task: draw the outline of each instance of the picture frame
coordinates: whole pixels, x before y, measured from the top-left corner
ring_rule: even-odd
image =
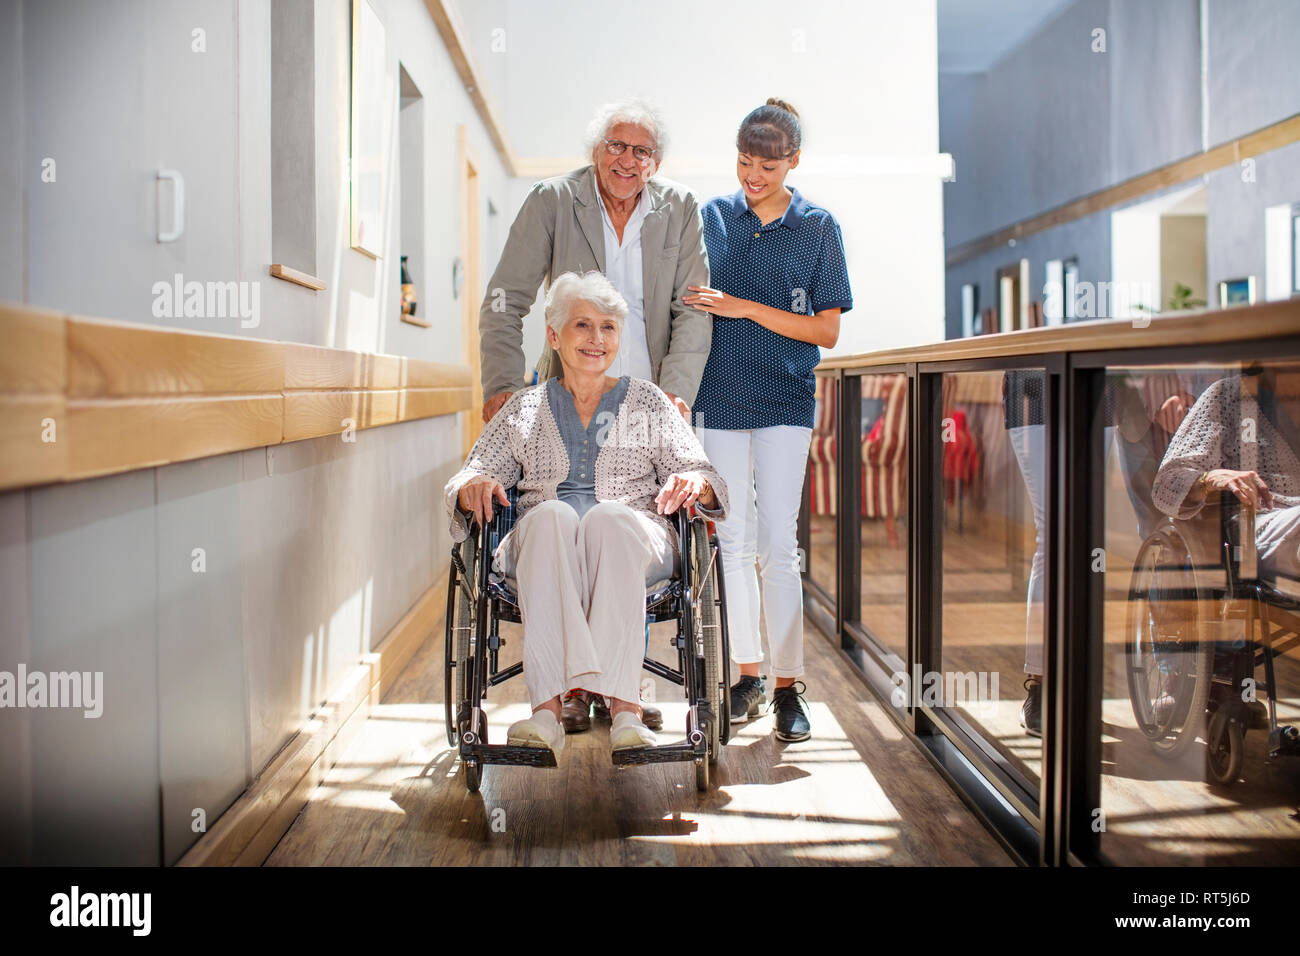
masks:
[[[1253,305],[1256,301],[1256,279],[1254,275],[1220,281],[1218,288],[1218,300],[1220,309],[1246,305]]]

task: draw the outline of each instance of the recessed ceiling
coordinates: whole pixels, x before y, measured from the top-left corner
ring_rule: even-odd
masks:
[[[972,73],[985,72],[1073,2],[1073,0],[937,0],[938,36],[938,64],[940,73]]]

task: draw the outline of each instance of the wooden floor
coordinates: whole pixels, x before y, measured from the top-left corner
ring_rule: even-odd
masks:
[[[1124,595],[1131,575],[1132,541],[1111,534],[1107,539],[1102,757],[1102,803],[1107,827],[1100,841],[1107,860],[1124,865],[1300,865],[1300,769],[1295,762],[1270,763],[1265,752],[1267,730],[1251,729],[1246,733],[1246,755],[1240,778],[1230,788],[1207,784],[1204,740],[1198,740],[1181,757],[1161,757],[1139,731],[1128,696],[1125,649],[1127,600]],[[949,533],[944,540],[942,667],[945,671],[982,672],[999,677],[996,699],[960,711],[1031,787],[1037,787],[1041,768],[1042,740],[1028,735],[1018,722],[1024,697],[1025,587],[1032,544],[1026,542],[1018,587],[1006,562],[1005,542],[972,523],[965,534]],[[902,653],[905,633],[904,550],[889,546],[880,521],[863,521],[861,618],[891,651]],[[1300,649],[1292,649],[1277,660],[1279,724],[1300,724]],[[812,549],[813,578],[833,579],[834,531],[829,519],[814,518],[815,540],[832,549],[829,554]]]
[[[803,744],[778,745],[769,716],[740,726],[716,767],[716,787],[708,794],[697,794],[690,763],[618,769],[610,765],[607,724],[569,738],[557,769],[487,767],[481,794],[467,794],[455,754],[446,746],[442,702],[442,638],[440,633],[412,662],[270,857],[267,865],[698,865],[871,864],[902,865],[1013,865],[1011,859],[856,680],[849,676],[819,631],[806,622],[807,679],[814,737]],[[487,707],[491,740],[501,741],[508,725],[528,712],[521,678],[495,689]],[[684,710],[677,687],[658,681],[654,693],[665,713],[664,742],[684,737]],[[666,661],[669,625],[652,630],[652,648]]]

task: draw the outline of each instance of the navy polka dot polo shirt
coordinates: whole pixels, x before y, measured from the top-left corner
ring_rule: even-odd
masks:
[[[710,262],[711,286],[731,295],[789,312],[810,315],[829,308],[852,309],[852,300],[840,227],[829,212],[806,201],[795,189],[785,215],[764,226],[749,207],[741,191],[709,201],[702,209],[704,237]],[[693,411],[693,424],[707,428],[750,429],[782,425],[810,427],[814,424],[814,369],[820,360],[820,347],[775,333],[748,319],[714,317],[712,345]]]

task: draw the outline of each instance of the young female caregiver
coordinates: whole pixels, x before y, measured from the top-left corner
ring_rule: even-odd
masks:
[[[811,735],[803,675],[802,597],[796,543],[796,527],[814,416],[814,374],[822,348],[837,342],[841,313],[853,307],[840,229],[832,215],[785,185],[786,176],[799,162],[802,132],[795,109],[773,98],[744,118],[737,135],[739,192],[711,200],[702,210],[713,287],[694,287],[682,300],[714,315],[712,346],[692,414],[699,439],[732,494],[732,516],[717,525],[724,562],[731,650],[742,677],[731,689],[731,716],[734,721],[757,715],[766,694],[759,667],[763,658],[759,629],[760,594],[755,558],[761,571],[763,612],[775,685],[776,736],[783,741],[807,740]]]

